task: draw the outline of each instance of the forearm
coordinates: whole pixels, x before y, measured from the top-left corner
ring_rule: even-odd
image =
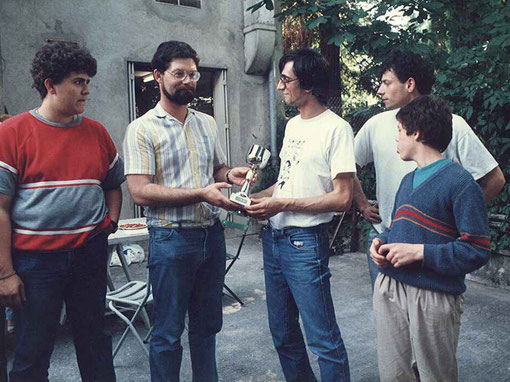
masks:
[[[281,211],[288,212],[302,212],[313,213],[336,212],[340,212],[348,210],[351,206],[352,198],[352,192],[341,192],[333,191],[324,195],[302,198],[278,198],[278,200],[282,205]]]
[[[484,200],[486,204],[490,203],[498,194],[502,189],[505,184],[505,180],[504,175],[499,166],[497,166],[478,181],[482,189]]]
[[[361,184],[357,176],[355,176],[353,182],[353,200],[355,204],[360,211],[364,210],[370,206],[370,204],[367,198],[362,189]]]
[[[256,199],[262,198],[265,197],[272,197],[274,190],[276,184],[273,184],[273,185],[263,190],[256,193],[250,195],[251,198]]]
[[[204,200],[203,194],[203,189],[192,189],[172,188],[151,183],[145,185],[134,191],[130,189],[130,192],[136,204],[144,206],[153,206],[176,207],[203,202]]]
[[[3,209],[0,209],[0,277],[4,277],[13,272],[13,268],[11,250],[12,230],[9,212]]]
[[[456,241],[445,244],[425,244],[424,249],[424,257],[423,261],[424,267],[431,269],[440,274],[448,276],[462,276],[480,268],[488,262],[490,255],[490,250],[482,248],[478,246],[466,243],[458,239]]]
[[[120,217],[120,213],[122,204],[122,192],[120,187],[112,190],[104,190],[104,194],[106,206],[108,210],[110,217],[113,221],[118,222]]]

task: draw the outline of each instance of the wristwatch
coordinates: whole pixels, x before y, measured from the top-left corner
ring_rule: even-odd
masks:
[[[115,221],[111,220],[110,225],[111,223],[112,228],[113,228],[111,233],[113,233],[117,232],[118,228],[118,223]]]

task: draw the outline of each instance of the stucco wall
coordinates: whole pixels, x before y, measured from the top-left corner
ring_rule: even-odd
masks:
[[[1,43],[1,38],[2,34],[1,29],[2,31],[2,25],[0,21],[0,113],[4,112],[4,100],[3,81],[3,61]]]
[[[153,0],[1,0],[0,5],[0,40],[1,54],[4,60],[3,86],[4,101],[10,113],[15,114],[36,107],[40,102],[38,94],[31,88],[30,65],[36,50],[49,38],[64,38],[74,40],[87,47],[98,60],[98,73],[93,80],[85,114],[103,123],[108,129],[120,152],[125,129],[128,123],[128,93],[127,60],[150,62],[158,43],[173,39],[188,42],[195,48],[201,57],[203,66],[226,67],[228,75],[228,101],[231,138],[231,156],[233,165],[242,164],[247,150],[252,143],[269,144],[269,130],[267,78],[244,74],[243,27],[243,2],[238,0],[202,0],[202,8],[198,9],[158,3]],[[124,198],[123,217],[131,216],[131,198]]]

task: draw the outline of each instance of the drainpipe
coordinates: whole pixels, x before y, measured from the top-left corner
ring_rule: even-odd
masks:
[[[274,168],[277,164],[277,159],[278,155],[277,150],[277,134],[276,101],[276,95],[275,88],[276,90],[275,77],[275,64],[273,59],[271,63],[271,68],[268,75],[269,99],[269,106],[270,128],[270,142],[272,154],[271,157],[271,163]]]

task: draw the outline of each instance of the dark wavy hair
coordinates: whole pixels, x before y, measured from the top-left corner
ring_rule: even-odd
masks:
[[[409,50],[392,50],[384,60],[380,69],[380,77],[387,71],[393,70],[400,82],[404,83],[410,78],[414,79],[417,89],[421,95],[429,95],[435,82],[435,77],[432,65],[425,59],[421,56]]]
[[[452,110],[442,99],[426,95],[415,99],[405,106],[400,109],[396,116],[397,119],[402,125],[407,134],[410,135],[416,131],[420,131],[420,141],[426,145],[434,148],[441,152],[445,151],[452,138]]]
[[[188,44],[184,42],[178,41],[168,41],[160,44],[157,49],[153,57],[151,64],[153,70],[158,70],[158,72],[162,73],[166,71],[174,59],[182,58],[186,59],[188,58],[193,59],[198,69],[200,59],[196,51]]]
[[[313,49],[307,48],[303,48],[284,55],[279,62],[279,69],[281,74],[284,67],[287,62],[293,62],[293,70],[299,81],[300,86],[302,89],[311,90],[312,94],[316,97],[321,104],[326,105],[329,97],[330,79],[330,68],[328,63],[322,55]]]
[[[47,92],[44,82],[47,79],[51,79],[55,85],[62,82],[71,72],[84,73],[91,77],[95,76],[97,69],[97,61],[92,56],[88,50],[70,42],[58,41],[60,42],[51,42],[44,45],[38,50],[32,63],[31,74],[33,79],[33,83],[32,87],[38,91],[42,99],[46,98]]]

